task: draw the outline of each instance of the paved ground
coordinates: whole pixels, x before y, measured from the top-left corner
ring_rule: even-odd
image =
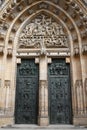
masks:
[[[82,126],[78,126],[66,125],[51,125],[47,127],[42,127],[34,125],[15,125],[11,126],[7,126],[3,128],[0,128],[0,130],[87,130],[87,127]]]

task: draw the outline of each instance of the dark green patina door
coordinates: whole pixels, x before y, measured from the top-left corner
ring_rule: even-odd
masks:
[[[26,59],[28,60],[22,59],[21,64],[18,64],[17,69],[17,75],[16,92],[16,102],[15,106],[16,104],[15,113],[15,123],[18,124],[35,124],[37,123],[38,107],[38,76],[39,78],[38,73],[38,66],[39,65],[35,64],[35,60],[33,59]]]
[[[49,86],[49,107],[50,123],[53,124],[71,124],[72,119],[71,104],[71,99],[70,82],[70,75],[69,68],[70,68],[69,64],[66,64],[65,59],[53,59],[51,65],[50,63],[48,68]]]

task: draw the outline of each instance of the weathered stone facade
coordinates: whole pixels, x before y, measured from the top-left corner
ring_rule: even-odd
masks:
[[[39,104],[38,125],[49,125],[48,101],[48,83],[47,72],[48,64],[52,62],[53,57],[59,58],[63,58],[62,57],[66,59],[66,63],[70,63],[71,83],[72,110],[73,116],[72,114],[73,125],[87,125],[87,4],[86,0],[82,1],[83,0],[50,0],[52,1],[46,0],[5,0],[4,2],[0,1],[0,125],[15,124],[15,113],[14,115],[15,108],[15,104],[16,82],[17,64],[20,64],[22,58],[34,58],[36,64],[39,64]]]

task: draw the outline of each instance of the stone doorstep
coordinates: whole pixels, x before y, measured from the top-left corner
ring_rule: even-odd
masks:
[[[12,129],[12,128],[15,129],[13,128],[20,129],[24,129],[24,128],[29,130],[36,129],[54,129],[52,130],[57,129],[77,129],[78,130],[83,129],[87,130],[87,127],[85,126],[81,126],[67,125],[53,125],[45,126],[31,125],[17,124],[18,125],[14,124],[16,125],[9,125],[1,127],[2,128],[9,129],[7,128]]]

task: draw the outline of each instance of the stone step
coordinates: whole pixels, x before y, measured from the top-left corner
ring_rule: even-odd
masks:
[[[61,129],[65,130],[63,129],[67,130],[71,130],[76,129],[76,130],[85,129],[87,130],[87,128],[85,126],[81,126],[67,125],[53,125],[45,126],[31,125],[17,124],[19,125],[14,124],[16,125],[9,126],[11,125],[5,126],[2,128],[13,129],[23,129],[34,130],[34,129],[38,130],[42,129],[40,130],[47,130],[45,129],[49,130],[49,129],[53,130],[57,129],[58,130],[63,130]]]

